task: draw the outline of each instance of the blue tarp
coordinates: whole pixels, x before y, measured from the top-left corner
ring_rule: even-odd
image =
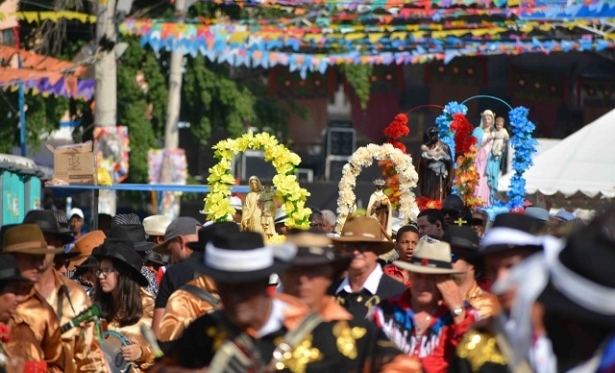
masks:
[[[54,198],[63,198],[82,193],[95,190],[137,191],[146,192],[173,192],[196,193],[208,193],[209,189],[207,185],[182,185],[148,184],[118,184],[110,186],[78,185],[46,186],[45,187],[53,191]],[[245,186],[235,186],[230,189],[234,193],[249,193],[249,186]]]

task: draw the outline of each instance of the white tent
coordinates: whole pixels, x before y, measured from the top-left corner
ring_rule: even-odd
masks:
[[[571,196],[579,193],[591,198],[615,198],[615,109],[606,114],[563,140],[558,144],[542,153],[534,158],[534,165],[523,174],[526,181],[526,194],[540,193],[549,196],[559,193],[565,196]],[[508,190],[513,171],[499,178],[498,190],[502,192]]]

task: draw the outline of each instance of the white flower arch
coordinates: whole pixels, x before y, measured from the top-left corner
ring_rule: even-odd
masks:
[[[412,157],[387,143],[382,145],[372,144],[359,148],[354,152],[349,161],[343,168],[342,175],[339,185],[339,191],[336,226],[335,231],[340,232],[347,218],[351,211],[355,206],[356,197],[354,190],[356,184],[356,180],[362,169],[371,165],[374,159],[380,161],[385,160],[389,160],[394,163],[397,172],[399,176],[400,188],[402,192],[400,199],[399,216],[404,221],[415,218],[415,214],[418,209],[413,191],[412,191],[417,185],[418,179],[418,175],[413,165]]]

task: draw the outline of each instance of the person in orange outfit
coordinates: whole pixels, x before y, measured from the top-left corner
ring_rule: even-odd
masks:
[[[32,361],[45,361],[47,373],[59,373],[65,371],[64,363],[67,359],[64,355],[61,334],[58,319],[53,309],[33,286],[30,291],[19,305],[14,317],[14,323],[20,326],[12,330],[11,338],[22,339],[22,333],[18,332],[19,329],[30,330],[35,338],[25,341],[21,341],[21,349],[27,360]],[[12,255],[15,259],[22,275],[35,283],[40,282],[46,260],[46,256],[62,252],[63,248],[55,249],[49,249],[40,228],[34,224],[22,224],[9,228],[5,233],[3,239],[3,253]]]

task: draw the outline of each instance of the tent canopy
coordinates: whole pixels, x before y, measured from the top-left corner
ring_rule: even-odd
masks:
[[[579,193],[591,198],[615,198],[615,109],[614,109],[563,140],[557,145],[535,157],[534,164],[524,175],[526,182],[526,194],[534,194],[538,192],[549,196],[559,193],[569,196]],[[503,192],[508,190],[513,171],[499,178],[498,190]]]

